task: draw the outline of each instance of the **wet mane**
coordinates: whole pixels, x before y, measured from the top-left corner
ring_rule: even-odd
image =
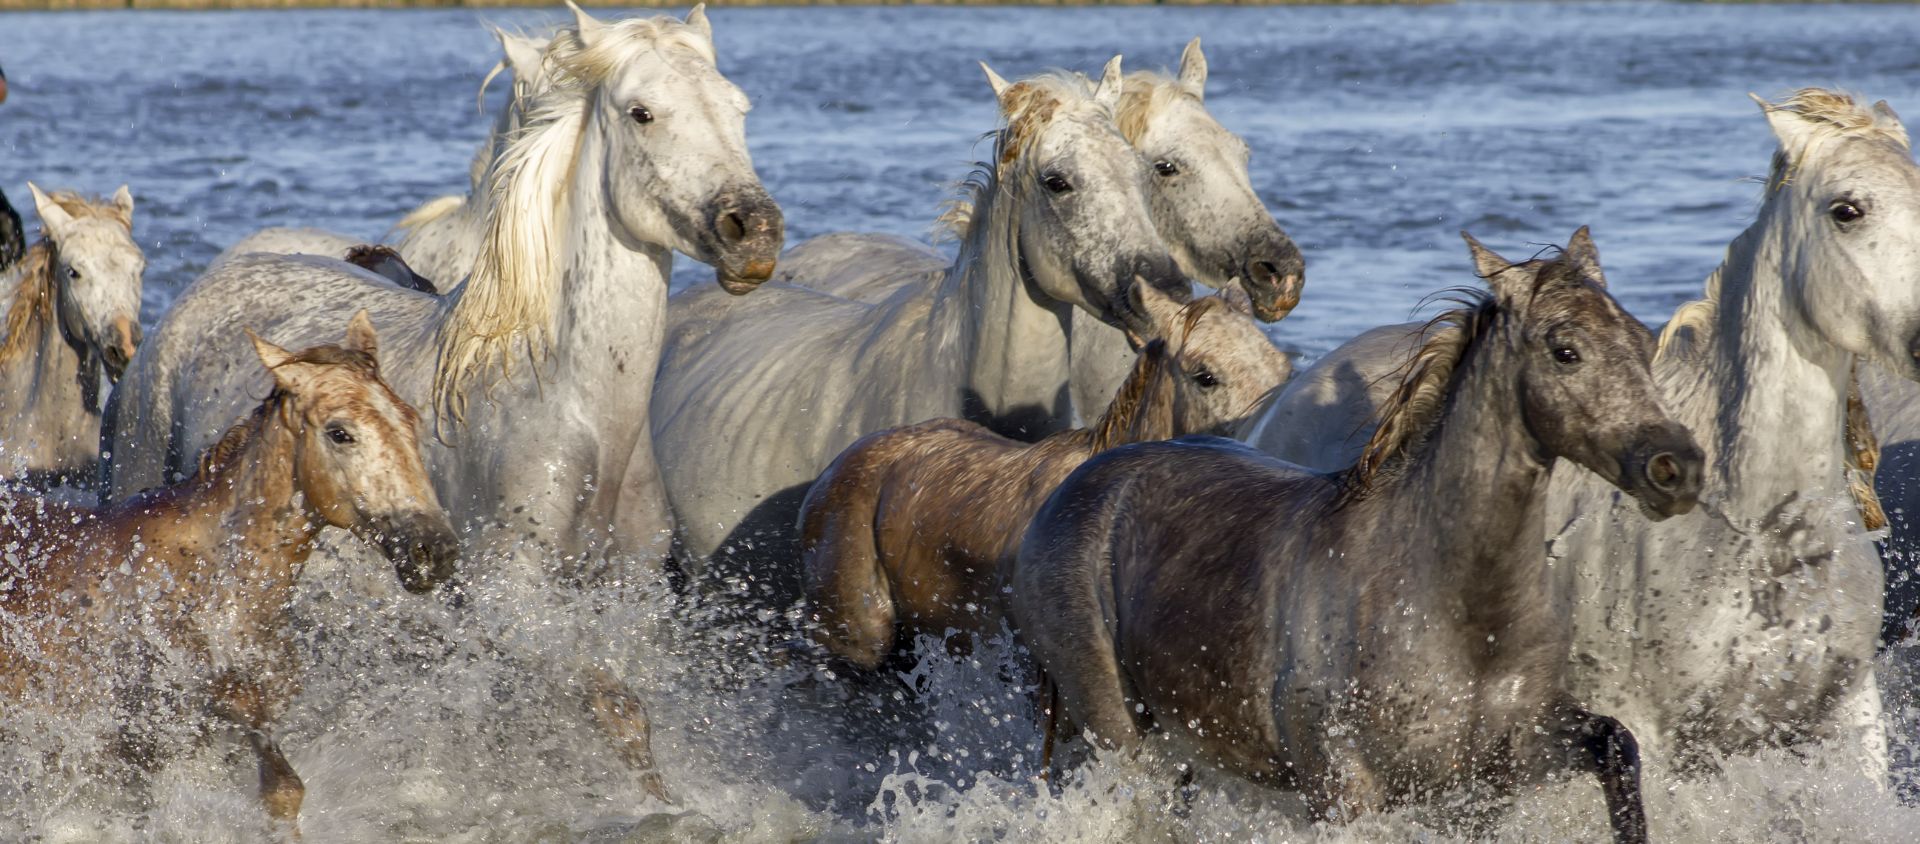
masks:
[[[1342,473],[1342,501],[1365,496],[1429,434],[1441,416],[1457,365],[1493,322],[1495,299],[1489,294],[1472,288],[1451,291],[1461,306],[1437,315],[1422,328],[1423,344],[1399,369],[1402,381],[1376,412],[1377,427],[1354,465]]]
[[[1166,389],[1173,357],[1165,340],[1156,338],[1142,349],[1127,377],[1092,430],[1090,453],[1098,453],[1123,444],[1166,439],[1173,436],[1172,411],[1173,390]]]
[[[532,98],[523,126],[507,142],[485,176],[488,213],[481,249],[470,276],[440,331],[438,357],[432,395],[434,407],[455,427],[464,422],[471,388],[514,376],[515,361],[522,356],[535,368],[546,359],[552,345],[560,295],[565,227],[569,219],[567,182],[572,175],[593,92],[636,53],[674,46],[690,51],[711,65],[714,54],[705,39],[672,17],[624,20],[602,24],[590,46],[573,26],[557,32],[543,59],[549,85]]]
[[[1898,120],[1876,108],[1862,106],[1848,93],[1805,87],[1778,104],[1762,104],[1768,114],[1790,113],[1809,125],[1821,136],[1831,138],[1862,138],[1894,144],[1904,151],[1910,148],[1908,136]],[[1758,233],[1750,227],[1729,245],[1726,257],[1705,282],[1703,298],[1680,305],[1659,336],[1658,353],[1697,354],[1717,318],[1723,275],[1729,262],[1752,253]],[[1784,146],[1777,147],[1771,162],[1764,196],[1769,198],[1789,182],[1803,162],[1803,155]]]
[[[5,318],[5,339],[0,341],[0,367],[12,365],[38,343],[45,326],[53,322],[56,286],[55,269],[57,265],[58,247],[42,223],[42,235],[29,249],[12,272],[18,280],[13,299]],[[85,196],[69,191],[55,191],[48,198],[75,219],[95,218],[111,221],[131,230],[131,218],[112,200]]]

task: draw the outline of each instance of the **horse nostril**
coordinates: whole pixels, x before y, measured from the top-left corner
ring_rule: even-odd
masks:
[[[1682,470],[1678,460],[1671,453],[1661,453],[1656,455],[1648,462],[1646,471],[1649,482],[1657,489],[1664,491],[1671,491],[1680,483]]]
[[[728,211],[721,215],[718,224],[719,232],[724,242],[735,243],[745,239],[748,227],[746,218],[738,211]]]
[[[1254,270],[1262,280],[1271,283],[1277,283],[1280,279],[1280,270],[1275,263],[1267,261],[1260,261],[1255,264]]]

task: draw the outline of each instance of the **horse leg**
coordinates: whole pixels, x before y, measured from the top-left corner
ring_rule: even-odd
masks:
[[[810,488],[801,509],[802,555],[805,595],[814,612],[813,638],[830,651],[865,670],[876,670],[894,643],[896,614],[891,584],[878,547],[877,507],[883,476],[867,466],[869,449],[844,455]]]
[[[1861,750],[1857,755],[1863,774],[1880,789],[1888,789],[1889,747],[1882,719],[1882,701],[1876,673],[1868,671],[1850,687],[1849,693],[1840,701],[1831,721],[1830,735],[1840,738],[1843,746],[1856,746]]]
[[[304,784],[270,735],[270,725],[285,699],[270,692],[266,686],[250,677],[241,676],[238,671],[227,671],[213,684],[214,712],[245,730],[259,763],[260,797],[270,817],[291,826],[294,836],[298,836],[298,815],[304,799]],[[291,689],[280,689],[286,693],[290,697]]]
[[[645,706],[631,690],[603,669],[590,669],[588,703],[600,728],[616,741],[626,763],[635,770],[641,786],[648,793],[665,803],[675,803],[655,765],[651,744],[650,722]]]
[[[1057,688],[1045,672],[1040,670],[1037,692],[1038,704],[1042,711],[1043,727],[1043,738],[1041,776],[1042,782],[1050,782],[1053,774],[1053,757],[1056,739],[1057,717],[1059,702]]]
[[[642,432],[628,461],[615,503],[614,515],[615,547],[621,552],[635,555],[650,562],[656,571],[664,568],[672,550],[675,526],[670,506],[654,454],[650,432]]]
[[[1556,737],[1569,754],[1566,763],[1568,767],[1593,773],[1597,776],[1603,789],[1614,841],[1618,844],[1644,844],[1648,839],[1648,822],[1642,797],[1640,755],[1637,741],[1626,727],[1613,718],[1595,714],[1573,704],[1562,707],[1561,721]]]

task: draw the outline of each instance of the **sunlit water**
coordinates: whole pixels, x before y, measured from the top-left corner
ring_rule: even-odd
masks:
[[[1053,65],[1089,71],[1117,51],[1133,66],[1173,64],[1187,37],[1204,35],[1213,73],[1209,106],[1253,145],[1255,185],[1309,258],[1306,302],[1274,334],[1314,354],[1375,323],[1403,318],[1426,293],[1469,280],[1459,228],[1513,253],[1593,225],[1615,290],[1640,316],[1657,321],[1691,295],[1750,216],[1771,141],[1746,93],[1776,94],[1804,85],[1839,85],[1920,113],[1920,16],[1903,7],[1718,7],[1559,4],[1359,9],[725,9],[713,12],[722,67],[755,101],[748,132],[759,170],[788,215],[789,242],[840,229],[922,233],[994,118],[978,59],[1012,77]],[[1439,810],[1404,811],[1339,828],[1307,826],[1291,800],[1202,771],[1193,790],[1178,792],[1164,760],[1098,760],[1055,791],[1036,784],[1040,741],[1024,673],[1005,646],[849,681],[787,654],[774,617],[716,623],[646,576],[592,591],[547,588],[508,567],[475,562],[464,608],[400,593],[383,563],[316,557],[295,608],[307,668],[305,690],[280,726],[280,738],[309,787],[302,825],[307,841],[832,840],[1446,840],[1466,834]],[[529,26],[561,20],[557,12],[497,11],[0,15],[0,54],[15,94],[0,112],[0,187],[21,204],[26,182],[103,191],[129,181],[139,202],[136,235],[149,252],[148,321],[224,246],[264,224],[316,225],[370,238],[425,198],[466,188],[466,164],[486,125],[473,96],[496,51],[480,21]],[[0,725],[0,839],[250,841],[270,833],[253,797],[253,759],[231,735],[196,743],[147,790],[126,790],[101,746],[104,715],[13,712]],[[1654,832],[1663,841],[1910,841],[1920,810],[1842,771],[1846,760],[1783,754],[1729,760],[1718,775],[1684,779],[1651,769],[1646,785]],[[645,692],[654,709],[657,753],[681,806],[649,802],[567,686],[587,664],[609,666]],[[1521,796],[1486,834],[1502,841],[1604,838],[1597,786],[1580,777]],[[1909,654],[1882,662],[1900,792],[1911,793],[1916,724]],[[709,283],[697,265],[681,267],[677,284]]]

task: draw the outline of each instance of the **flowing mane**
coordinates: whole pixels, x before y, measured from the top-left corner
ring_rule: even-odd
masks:
[[[1784,113],[1794,115],[1822,136],[1830,138],[1866,138],[1891,143],[1904,150],[1910,148],[1908,136],[1900,122],[1880,106],[1864,107],[1847,93],[1805,87],[1778,104],[1761,102],[1764,110],[1770,114]],[[1681,304],[1659,336],[1658,354],[1697,354],[1717,319],[1723,275],[1729,263],[1751,255],[1758,235],[1752,227],[1730,243],[1725,260],[1706,280],[1702,299]],[[1781,145],[1773,155],[1763,197],[1770,197],[1790,181],[1803,162],[1801,157]]]
[[[439,351],[432,396],[435,409],[456,427],[465,421],[470,390],[490,384],[493,375],[510,380],[520,356],[535,368],[547,358],[553,341],[563,270],[564,233],[570,215],[568,186],[595,90],[636,53],[674,45],[712,63],[712,49],[697,33],[670,17],[603,23],[588,44],[573,26],[557,32],[542,61],[549,85],[531,99],[523,126],[511,137],[485,176],[488,218],[479,256],[439,334]]]
[[[41,329],[53,322],[58,246],[43,228],[41,237],[32,245],[13,271],[18,281],[5,320],[5,338],[0,343],[0,366],[12,365],[38,343]],[[69,191],[56,191],[48,197],[74,218],[94,218],[113,221],[131,231],[131,218],[112,200],[85,196]]]
[[[1121,133],[1130,145],[1137,144],[1154,118],[1171,104],[1185,100],[1199,102],[1199,98],[1180,84],[1178,80],[1154,71],[1137,71],[1127,74],[1116,116],[1116,123]]]
[[[1452,292],[1462,306],[1442,313],[1430,320],[1422,330],[1423,344],[1399,369],[1402,375],[1401,383],[1376,412],[1377,427],[1354,465],[1342,473],[1342,502],[1365,496],[1423,441],[1440,419],[1456,368],[1467,352],[1494,321],[1495,305],[1492,295],[1474,289],[1460,289]]]

